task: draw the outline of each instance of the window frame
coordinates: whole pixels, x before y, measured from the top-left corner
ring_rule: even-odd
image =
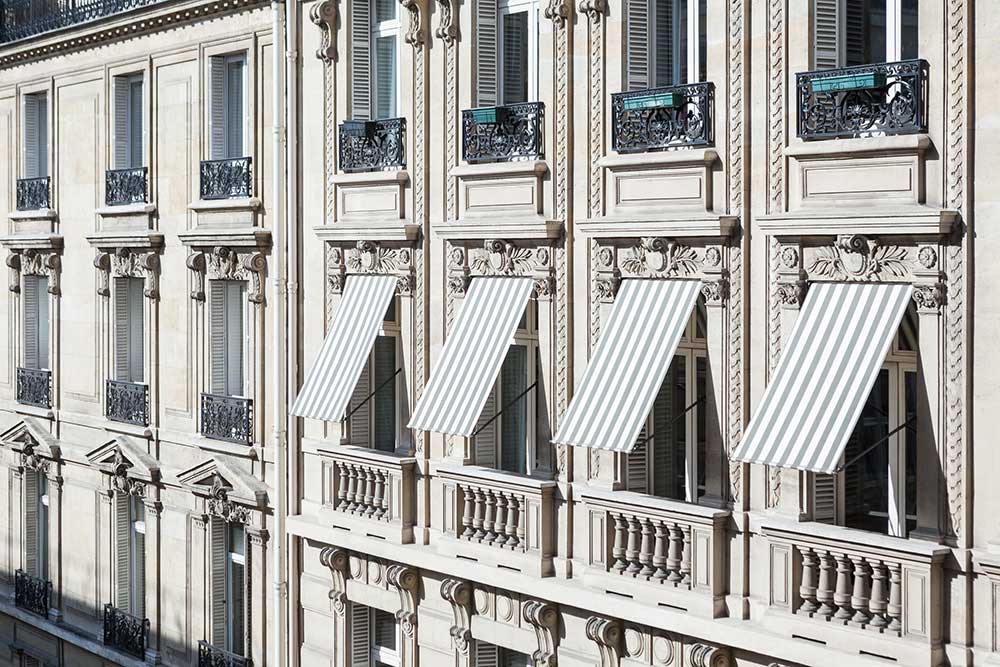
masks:
[[[392,649],[377,644],[377,620],[379,612],[392,616],[386,611],[368,606],[369,618],[369,660],[371,665],[383,664],[387,667],[402,667],[401,638],[399,624],[393,617],[393,629],[396,648]]]
[[[225,529],[225,576],[226,596],[225,619],[225,649],[237,655],[245,655],[246,649],[246,584],[248,575],[246,567],[247,533],[245,525],[237,522],[226,522]],[[237,609],[232,602],[234,598],[234,570],[236,566],[241,567],[243,571],[241,580],[243,589],[239,599],[243,600],[243,606]],[[243,553],[237,553],[233,548],[233,530],[239,531],[243,544]],[[237,637],[235,633],[235,626],[238,619],[243,630],[242,636]],[[237,647],[237,639],[240,645]]]
[[[24,368],[51,371],[52,362],[51,353],[52,332],[51,328],[52,316],[48,289],[51,281],[49,276],[29,274],[24,276],[22,282],[23,291],[35,290],[35,312],[29,312],[29,305],[22,295],[21,304],[21,311],[22,319],[20,331],[22,337],[20,354]],[[35,333],[36,360],[32,363],[27,356],[27,331],[24,324],[30,319],[34,319],[36,328]],[[42,321],[42,314],[44,310],[44,321]]]
[[[146,119],[145,114],[147,91],[145,72],[140,71],[112,75],[112,109],[111,118],[112,128],[111,135],[113,143],[112,149],[112,160],[115,170],[130,169],[138,169],[146,166],[147,153],[145,144],[146,128]],[[120,84],[128,87],[126,95],[128,110],[126,114],[127,126],[125,133],[127,140],[127,165],[118,164],[117,158],[119,129],[117,125],[118,111],[117,106],[117,88]],[[140,126],[138,136],[135,136],[131,111],[134,102],[133,93],[133,87],[137,82],[140,87]],[[134,164],[131,157],[138,145],[139,155],[138,164]]]
[[[376,5],[372,2],[371,19],[370,50],[370,116],[372,120],[384,120],[399,117],[400,113],[399,105],[400,99],[401,76],[399,70],[400,55],[399,38],[401,31],[401,21],[398,3],[393,0],[391,4],[395,12],[393,20],[378,21]],[[394,70],[395,74],[393,87],[392,113],[382,118],[378,113],[380,100],[378,92],[379,82],[378,55],[377,44],[378,38],[394,37]]]
[[[393,319],[383,318],[379,325],[376,337],[392,338],[394,342],[396,368],[402,368],[402,333],[400,321],[400,304],[398,294],[393,294],[389,312],[393,314]],[[401,401],[401,384],[405,371],[394,376],[394,380],[387,385],[392,389],[392,401],[394,405],[393,451],[397,450],[402,439],[402,431],[405,426]],[[369,427],[369,447],[376,451],[378,441],[376,431],[376,412],[374,408],[379,398],[376,393],[370,399],[371,405],[368,411]],[[375,347],[373,342],[373,347],[367,358],[369,385],[369,392],[375,391],[376,387],[375,362]]]
[[[52,139],[51,125],[52,119],[52,98],[47,87],[42,89],[27,91],[22,94],[21,111],[21,129],[19,141],[22,150],[20,163],[22,178],[29,179],[51,177],[52,169],[49,150]],[[28,114],[28,99],[42,100],[44,104],[44,117],[39,124],[36,116],[36,143],[32,147],[28,142],[26,118]],[[36,173],[29,173],[29,151],[33,152],[36,163]],[[44,169],[39,163],[44,160]]]
[[[207,121],[205,127],[209,130],[206,143],[208,160],[233,160],[252,156],[253,143],[251,137],[254,120],[251,105],[252,101],[250,87],[251,79],[250,70],[252,62],[250,44],[243,48],[228,48],[207,54],[206,91],[207,91],[205,109],[207,113]],[[241,149],[233,155],[229,145],[229,87],[228,66],[235,62],[242,62],[241,97],[242,114],[241,133]],[[222,100],[223,144],[222,157],[217,157],[213,137],[215,133],[214,104],[213,63],[221,60],[223,71],[223,83]]]
[[[51,498],[49,494],[49,481],[46,473],[40,470],[35,472],[37,476],[36,480],[37,496],[35,500],[36,506],[36,542],[34,546],[36,553],[37,574],[40,579],[47,580],[49,568],[49,550],[50,545],[49,534],[49,515],[51,504]]]
[[[665,0],[672,4],[671,38],[673,42],[672,49],[672,69],[670,81],[658,81],[655,63],[655,56],[658,50],[656,29],[658,8],[657,0],[647,0],[649,4],[649,14],[648,26],[649,32],[647,61],[649,65],[648,80],[651,88],[687,85],[701,82],[701,43],[700,36],[702,19],[700,11],[705,0]],[[685,32],[686,49],[681,53],[680,45],[682,33],[679,19],[682,5],[686,5],[685,10]],[[684,70],[682,62],[686,65],[686,76],[680,76]]]
[[[128,579],[129,591],[130,613],[136,614],[138,609],[144,610],[145,604],[144,596],[145,590],[145,538],[146,534],[145,515],[145,507],[142,499],[136,496],[129,496],[129,575]],[[140,553],[137,537],[140,533],[143,537],[142,558],[138,557]],[[137,518],[141,506],[142,518]],[[141,580],[142,586],[138,585]]]
[[[504,16],[523,12],[527,13],[527,91],[525,103],[529,103],[538,100],[538,24],[538,5],[537,0],[499,0],[497,5],[496,48],[496,92],[497,106],[502,106],[521,103],[504,100],[504,87],[503,83],[505,54],[504,49]]]
[[[248,388],[248,381],[250,357],[250,346],[249,341],[251,322],[251,310],[248,306],[248,286],[245,280],[211,279],[213,282],[224,283],[227,294],[223,306],[223,319],[227,321],[227,310],[229,302],[228,284],[236,284],[240,286],[240,296],[239,303],[241,328],[240,375],[240,393],[232,393],[228,391],[229,366],[232,359],[227,345],[224,360],[227,391],[216,391],[212,374],[212,352],[213,342],[217,334],[212,325],[212,310],[214,306],[210,301],[209,308],[209,315],[206,328],[208,332],[209,339],[208,343],[209,363],[208,375],[209,393],[227,396],[233,398],[251,398]],[[214,298],[209,287],[209,299]],[[228,328],[222,334],[228,338]]]

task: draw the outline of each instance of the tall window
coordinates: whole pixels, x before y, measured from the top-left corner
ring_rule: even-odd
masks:
[[[375,13],[372,28],[372,79],[371,94],[374,101],[374,119],[385,119],[397,116],[397,88],[398,84],[397,67],[397,42],[400,24],[398,16],[398,2],[394,0],[375,0]]]
[[[370,355],[363,369],[350,403],[350,443],[358,446],[369,447],[382,451],[391,452],[395,450],[400,431],[399,398],[402,374],[399,370],[400,330],[397,299],[393,296]]]
[[[48,164],[48,106],[47,93],[32,93],[24,96],[23,130],[24,152],[24,178],[41,178],[49,175]]]
[[[115,169],[134,169],[144,166],[143,149],[143,74],[133,75],[115,76],[113,82],[114,104],[114,155]]]
[[[144,282],[143,278],[125,277],[117,277],[114,282],[115,316],[114,326],[115,334],[115,380],[138,383],[144,382]]]
[[[24,476],[25,523],[24,527],[25,557],[25,570],[31,575],[46,580],[48,574],[49,536],[49,505],[48,480],[44,471],[26,470]]]
[[[49,335],[50,325],[49,320],[48,277],[43,276],[27,275],[24,279],[23,305],[24,349],[24,367],[31,369],[50,369],[49,350]]]
[[[398,628],[396,619],[393,614],[352,602],[351,608],[350,649],[350,667],[403,667],[398,644]]]
[[[246,286],[243,281],[221,280],[213,280],[211,288],[211,324],[210,333],[211,381],[212,393],[229,396],[242,396],[244,392],[244,366],[243,362],[244,340],[244,309]]]
[[[706,0],[627,0],[625,7],[626,51],[626,84],[629,91],[699,82],[706,80]]]
[[[627,490],[695,503],[705,492],[706,429],[707,351],[705,335],[705,306],[699,302],[683,336],[633,451],[625,456],[624,480]]]
[[[833,68],[895,61],[916,58],[918,54],[918,0],[814,0],[814,60],[816,69]]]
[[[115,498],[115,509],[116,559],[115,563],[116,583],[115,606],[139,617],[145,616],[145,507],[141,498],[130,495],[117,494]]]
[[[244,655],[246,650],[246,612],[248,585],[246,574],[246,530],[243,524],[235,522],[227,522],[214,516],[211,521],[212,541],[212,643],[238,655]]]
[[[476,647],[474,667],[532,667],[535,663],[528,655],[481,641],[476,641]]]
[[[210,149],[212,159],[230,159],[244,157],[247,153],[245,137],[247,100],[246,95],[246,54],[240,53],[221,56],[212,56],[210,60],[211,77],[210,82],[211,113],[210,124],[211,128]]]
[[[477,106],[509,105],[531,101],[537,97],[537,32],[538,26],[537,3],[532,0],[476,0],[475,28],[476,75]]]

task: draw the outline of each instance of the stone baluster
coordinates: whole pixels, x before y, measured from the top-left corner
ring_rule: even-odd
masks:
[[[373,516],[376,520],[380,520],[385,514],[387,510],[385,495],[386,477],[384,471],[379,470],[375,470],[375,490],[373,504]]]
[[[627,530],[625,516],[616,513],[612,516],[614,523],[614,537],[612,549],[612,570],[620,574],[626,570],[627,566],[625,545],[627,541]]]
[[[518,508],[519,504],[518,498],[512,494],[507,495],[507,513],[505,530],[506,538],[504,546],[513,549],[518,545],[517,526],[519,512]]]
[[[799,592],[802,599],[799,611],[807,614],[811,614],[819,608],[816,599],[817,592],[816,581],[816,569],[817,559],[814,551],[807,547],[801,549],[802,567],[801,583]]]
[[[375,496],[375,478],[374,471],[370,468],[368,468],[363,471],[366,481],[366,491],[364,501],[364,514],[367,516],[371,516],[375,510],[374,502]]]
[[[348,464],[349,484],[347,498],[348,503],[345,509],[349,512],[353,512],[357,506],[358,490],[358,480],[357,471],[354,465]]]
[[[496,493],[496,512],[495,527],[496,537],[493,543],[496,546],[501,547],[507,542],[506,529],[507,501],[505,494],[501,493]]]
[[[833,602],[834,578],[834,560],[832,555],[827,551],[823,551],[818,554],[819,566],[819,583],[817,588],[816,597],[819,607],[816,614],[825,618],[830,618],[833,614],[835,610]]]
[[[890,631],[899,632],[902,626],[901,619],[902,612],[901,599],[901,566],[897,563],[892,563],[889,565],[890,577],[890,589],[886,613],[889,621],[887,627]]]
[[[851,562],[847,555],[843,554],[838,554],[835,556],[837,564],[837,571],[836,586],[834,594],[834,603],[837,608],[835,618],[839,620],[846,621],[850,620],[853,615],[853,611],[850,606],[851,598]]]
[[[480,541],[485,535],[484,525],[485,517],[485,498],[483,490],[479,488],[474,489],[475,501],[475,512],[473,521],[473,525],[475,530],[473,538]]]
[[[641,537],[639,557],[641,568],[638,575],[647,579],[655,572],[652,565],[653,545],[653,530],[651,522],[647,519],[640,519],[641,531]]]
[[[667,577],[666,565],[667,533],[665,526],[661,521],[657,521],[655,525],[655,543],[652,564],[654,569],[653,580],[662,581]]]
[[[474,524],[474,502],[472,489],[468,486],[464,486],[460,488],[463,495],[464,503],[462,520],[463,530],[461,537],[471,539],[474,533],[473,522]]]
[[[494,491],[487,489],[485,492],[486,505],[484,523],[484,537],[483,541],[488,544],[492,544],[497,539],[496,520],[496,496]]]
[[[342,463],[337,466],[338,472],[338,478],[337,501],[336,508],[343,511],[348,505],[348,499],[347,501],[349,478],[347,466]]]
[[[682,554],[680,570],[682,584],[690,587],[691,583],[692,559],[691,527],[688,525],[681,526],[682,536]]]
[[[871,619],[870,623],[872,627],[881,628],[885,627],[887,623],[885,616],[887,607],[887,599],[886,576],[885,565],[880,561],[875,561],[871,563],[872,573],[872,582],[871,595],[869,605],[869,610],[871,614]]]
[[[868,565],[864,558],[859,556],[852,557],[854,568],[854,583],[851,600],[851,605],[855,611],[852,622],[859,625],[866,625],[870,619],[869,608],[869,574]]]
[[[679,527],[675,524],[669,525],[669,541],[666,565],[668,572],[667,580],[675,584],[681,580],[680,568],[682,549],[682,539]]]
[[[517,497],[518,511],[516,526],[516,533],[517,545],[519,545],[522,550],[527,551],[527,545],[525,541],[526,509],[527,499],[523,497]]]
[[[627,517],[628,525],[628,539],[626,551],[626,558],[628,565],[626,572],[634,576],[641,570],[638,560],[639,550],[639,543],[640,529],[638,519],[633,516]]]

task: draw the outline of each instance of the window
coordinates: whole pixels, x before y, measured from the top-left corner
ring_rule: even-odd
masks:
[[[626,82],[628,90],[639,90],[700,82],[706,80],[706,0],[626,0]]]
[[[502,647],[497,646],[481,641],[476,641],[476,647],[474,667],[532,667],[535,663],[528,655]]]
[[[694,503],[705,493],[706,430],[707,350],[705,335],[705,305],[699,302],[683,336],[634,449],[624,457],[624,482],[627,490]]]
[[[24,178],[40,178],[48,176],[48,106],[46,93],[35,93],[24,96],[24,117],[23,121],[24,145]]]
[[[145,507],[141,498],[118,493],[115,497],[115,519],[116,559],[115,563],[116,583],[115,606],[141,618],[145,615]]]
[[[26,470],[24,474],[24,492],[25,522],[24,527],[25,569],[30,575],[47,580],[49,547],[49,508],[48,479],[44,472],[33,470]]]
[[[246,530],[243,524],[225,521],[214,516],[211,520],[212,542],[212,636],[213,644],[242,657],[246,649],[246,605],[249,598],[248,593],[246,550]]]
[[[143,151],[143,76],[138,74],[123,76],[115,76],[113,82],[114,106],[114,169],[135,169],[144,166]]]
[[[349,406],[349,442],[354,445],[390,452],[395,451],[401,431],[401,418],[399,408],[399,399],[402,374],[399,366],[400,354],[400,331],[397,299],[393,297],[374,343],[373,349],[363,369]]]
[[[537,98],[537,3],[532,0],[485,0],[477,0],[475,19],[476,78],[477,106],[507,105],[527,102]]]
[[[816,69],[826,69],[895,61],[916,58],[918,51],[918,0],[814,0],[814,62]]]
[[[115,316],[114,326],[115,330],[115,379],[123,382],[142,383],[144,379],[144,284],[143,278],[127,277],[117,277],[114,282]]]
[[[242,396],[244,392],[244,373],[243,362],[244,340],[244,306],[246,286],[244,281],[214,280],[211,289],[211,327],[210,332],[211,342],[211,391],[217,395],[234,396]]]
[[[50,325],[49,320],[48,277],[43,276],[27,275],[24,279],[24,291],[23,295],[24,307],[24,367],[31,369],[49,369],[50,365],[49,356],[49,335]]]
[[[403,667],[399,648],[397,622],[393,614],[356,603],[351,603],[351,625],[349,633],[351,643],[350,650],[350,667]]]
[[[245,141],[246,123],[245,113],[246,105],[246,55],[241,53],[222,56],[212,56],[210,61],[211,75],[210,87],[211,107],[210,124],[211,128],[210,147],[211,158],[217,160],[244,157],[247,152]]]
[[[398,5],[397,0],[375,0],[375,14],[372,26],[372,71],[373,75],[371,94],[374,101],[374,119],[394,118],[397,114],[397,40],[399,32]]]

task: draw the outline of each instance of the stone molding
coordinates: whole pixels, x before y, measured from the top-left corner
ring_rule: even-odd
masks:
[[[186,265],[194,274],[196,287],[192,290],[191,297],[196,300],[205,300],[205,279],[230,280],[244,281],[248,283],[247,300],[251,303],[259,305],[264,304],[264,279],[267,267],[267,258],[260,250],[223,246],[215,246],[209,251],[195,249],[187,256]]]

